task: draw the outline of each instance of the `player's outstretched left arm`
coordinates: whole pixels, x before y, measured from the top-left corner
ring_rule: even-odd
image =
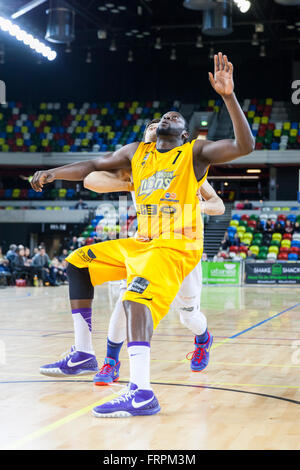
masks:
[[[225,211],[225,207],[223,202],[221,198],[217,194],[211,185],[210,185],[206,179],[199,189],[197,194],[200,200],[201,213],[202,212],[208,215],[222,215]],[[202,197],[205,200],[201,201]]]
[[[216,92],[221,95],[228,110],[233,124],[235,139],[226,139],[214,142],[210,141],[196,141],[195,148],[196,153],[204,163],[210,164],[225,163],[250,153],[254,150],[255,144],[254,138],[247,120],[240,106],[234,93],[233,66],[228,60],[227,56],[219,52],[214,58],[214,75],[209,71],[209,81]]]

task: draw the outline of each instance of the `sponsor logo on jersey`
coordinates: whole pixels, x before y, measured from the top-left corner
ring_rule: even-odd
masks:
[[[142,180],[138,189],[137,197],[143,196],[147,197],[148,196],[157,190],[167,190],[169,187],[173,179],[175,178],[174,171],[168,171],[163,170],[155,172],[155,174],[149,177]]]
[[[92,260],[96,258],[95,254],[93,253],[91,249],[89,249],[87,253],[81,248],[77,250],[76,251],[76,252],[80,258],[81,258],[85,261],[90,263]]]

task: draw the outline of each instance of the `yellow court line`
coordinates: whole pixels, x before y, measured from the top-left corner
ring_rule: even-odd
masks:
[[[118,393],[114,393],[108,396],[107,396],[101,400],[87,406],[75,412],[70,414],[65,417],[54,422],[41,428],[34,432],[24,437],[19,439],[6,447],[4,449],[19,449],[27,443],[33,440],[41,437],[49,432],[54,430],[58,428],[63,425],[68,423],[92,410],[96,406],[98,406],[117,397],[118,397]]]

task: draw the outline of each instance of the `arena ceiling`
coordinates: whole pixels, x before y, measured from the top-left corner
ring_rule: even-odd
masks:
[[[243,56],[260,55],[261,46],[265,46],[266,55],[274,57],[286,54],[292,54],[298,57],[300,49],[300,6],[281,6],[273,0],[251,0],[251,9],[246,13],[241,13],[237,7],[233,5],[233,33],[222,36],[208,36],[201,32],[203,12],[185,8],[182,0],[68,0],[68,4],[75,9],[75,39],[71,46],[72,53],[79,49],[88,51],[103,50],[114,52],[116,57],[129,51],[142,53],[153,49],[154,54],[170,53],[175,47],[177,56],[189,54],[193,51],[206,57],[214,51],[220,50],[238,51],[239,55],[243,46]],[[49,7],[49,1],[46,1],[14,21],[42,39],[45,35],[48,19],[46,11]],[[0,0],[0,14],[9,17],[26,4],[29,0]],[[53,44],[57,51],[65,52],[66,45]]]

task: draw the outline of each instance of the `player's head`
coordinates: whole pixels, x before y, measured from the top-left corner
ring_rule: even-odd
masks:
[[[158,124],[160,121],[160,119],[153,119],[148,123],[144,132],[143,139],[144,142],[156,142],[157,136],[156,132]]]
[[[189,136],[187,122],[185,118],[179,112],[175,111],[169,111],[163,115],[158,125],[157,130],[157,136],[173,136],[178,137],[182,139],[184,144],[187,141]]]

